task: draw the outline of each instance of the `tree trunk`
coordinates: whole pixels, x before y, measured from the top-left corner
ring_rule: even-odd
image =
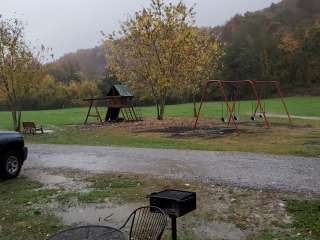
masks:
[[[17,112],[15,108],[11,108],[12,117],[13,123],[13,130],[17,131]]]
[[[22,113],[19,109],[18,113],[18,117],[17,122],[16,131],[19,132],[21,131],[21,117]]]
[[[158,102],[156,102],[157,118],[158,119],[159,119],[160,113],[160,107]]]
[[[11,110],[13,126],[13,130],[19,132],[20,132],[21,128],[21,111],[17,109],[16,103],[12,102],[9,105]]]
[[[163,120],[164,119],[165,105],[166,104],[161,103],[159,107],[160,107],[160,111],[157,119],[159,120]]]
[[[163,120],[164,119],[165,107],[165,100],[166,96],[162,96],[160,102],[159,106],[159,110],[157,119],[159,120]]]
[[[196,117],[197,117],[198,112],[197,114],[196,98],[196,97],[194,93],[192,97],[193,97],[193,116]]]

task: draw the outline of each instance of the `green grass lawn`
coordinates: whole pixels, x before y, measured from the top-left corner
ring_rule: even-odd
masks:
[[[303,156],[320,156],[320,121],[300,120],[294,120],[295,125],[291,126],[287,124],[285,119],[279,119],[277,123],[272,125],[271,129],[266,129],[262,126],[241,126],[241,134],[232,133],[220,136],[218,135],[210,135],[210,130],[204,132],[205,135],[196,135],[203,130],[187,131],[180,136],[166,131],[175,126],[179,127],[181,123],[187,128],[191,129],[191,122],[184,122],[184,119],[178,120],[173,118],[165,122],[170,125],[145,127],[144,124],[148,125],[152,121],[149,119],[143,122],[141,127],[128,123],[121,123],[113,125],[106,125],[102,127],[66,127],[51,134],[24,135],[27,143],[48,144],[72,144],[98,146],[117,146],[130,147],[153,148],[202,150],[217,151],[234,151],[279,154]],[[217,126],[223,128],[222,124],[217,123]],[[211,123],[214,129],[216,123]],[[186,136],[183,134],[192,134]]]
[[[4,181],[0,180],[0,210],[1,214],[0,221],[0,240],[19,240],[23,239],[28,240],[43,240],[50,234],[57,231],[63,227],[61,221],[55,216],[51,214],[44,214],[39,207],[40,206],[48,204],[57,191],[50,189],[44,189],[40,183],[32,181],[24,177],[22,177],[9,181]]]
[[[291,97],[285,99],[287,105],[289,110],[292,115],[301,116],[307,116],[320,117],[320,97]],[[166,115],[171,116],[192,116],[193,110],[193,104],[181,104],[179,105],[171,105],[167,106],[166,111]],[[221,102],[208,102],[204,104],[202,113],[201,115],[205,117],[215,117],[219,119],[221,116],[222,109]],[[268,113],[277,114],[285,114],[283,107],[279,99],[269,99],[265,101],[266,109]],[[254,102],[252,101],[241,101],[240,104],[240,115],[251,115],[252,109]],[[142,108],[143,115],[150,116],[154,115],[154,109],[150,107]]]
[[[87,107],[82,108],[75,108],[54,110],[30,111],[23,112],[22,117],[23,121],[33,121],[46,127],[55,126],[60,126],[68,124],[78,124],[83,122],[87,112]],[[286,99],[289,110],[292,115],[303,116],[320,117],[320,97],[291,97]],[[165,115],[171,117],[191,117],[193,112],[193,104],[180,104],[178,105],[167,105]],[[208,102],[203,106],[202,116],[207,117],[215,117],[219,119],[221,116],[221,102]],[[277,99],[270,99],[265,101],[267,110],[267,112],[275,114],[285,114],[280,101]],[[0,129],[12,129],[11,116],[10,112],[0,112]],[[242,101],[240,105],[240,114],[249,116],[251,112],[253,101]],[[155,108],[151,106],[149,107],[142,107],[141,110],[144,117],[155,117]],[[105,108],[100,108],[102,113],[105,114]]]
[[[137,123],[123,123],[98,127],[83,127],[83,122],[88,108],[76,108],[56,110],[34,111],[23,112],[23,121],[32,121],[49,129],[53,129],[55,133],[34,136],[25,135],[26,143],[69,144],[96,145],[107,146],[121,146],[155,148],[163,148],[186,149],[218,151],[234,151],[311,156],[320,156],[320,121],[295,119],[293,127],[288,125],[287,119],[271,118],[271,129],[266,129],[261,126],[261,119],[258,125],[249,121],[252,102],[244,100],[241,104],[241,120],[249,122],[240,126],[242,131],[240,136],[234,133],[219,136],[219,134],[214,136],[210,135],[210,130],[203,132],[201,136],[197,135],[183,136],[189,132],[187,128],[181,135],[163,131],[174,127],[178,128],[182,126],[190,129],[192,125],[192,104],[170,105],[166,107],[166,121],[153,121],[154,113],[154,107],[145,107],[141,108],[146,121],[140,123],[144,126],[135,125]],[[292,115],[320,117],[320,97],[293,97],[285,99]],[[209,102],[204,105],[201,121],[209,123],[212,129],[226,127],[220,122],[221,112],[221,102]],[[275,114],[283,114],[281,103],[275,99],[266,100],[267,112]],[[10,112],[0,112],[0,129],[11,129],[11,124]],[[201,134],[201,127],[199,131],[191,131],[191,133]],[[101,108],[102,114],[107,109]],[[73,124],[77,126],[65,126]]]

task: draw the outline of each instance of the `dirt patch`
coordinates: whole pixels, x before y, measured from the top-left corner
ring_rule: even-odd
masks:
[[[110,126],[110,124],[103,124],[92,123],[88,124],[85,124],[87,125],[81,124],[82,125],[76,124],[68,124],[64,125],[65,127],[70,128],[75,128],[83,130],[88,130],[104,128],[107,126]]]
[[[210,139],[219,138],[232,135],[243,134],[249,135],[262,134],[267,130],[265,126],[264,122],[260,121],[255,122],[249,121],[243,121],[238,123],[239,130],[237,130],[233,124],[222,123],[222,122],[215,119],[202,119],[200,120],[196,129],[193,126],[195,121],[190,118],[173,118],[159,122],[159,121],[154,122],[154,121],[147,120],[143,123],[127,126],[129,125],[118,125],[119,127],[123,127],[131,129],[131,131],[138,133],[159,133],[164,135],[170,138],[199,138]],[[306,128],[311,128],[311,125],[290,125],[287,123],[271,123],[272,127],[278,127],[291,129]]]
[[[172,127],[155,129],[137,130],[136,131],[136,132],[143,133],[161,133],[166,134],[167,137],[180,139],[181,138],[192,138],[199,137],[208,139],[213,138],[217,138],[222,137],[226,135],[231,135],[237,133],[236,129],[222,127],[218,127],[202,126],[196,129],[195,129],[191,127],[186,127],[174,126]]]
[[[236,240],[245,239],[245,238],[248,234],[247,232],[238,228],[235,224],[229,223],[218,222],[214,221],[210,222],[199,221],[195,221],[192,228],[195,234],[201,237],[201,239],[221,239]]]
[[[217,138],[228,135],[237,134],[237,131],[233,125],[227,126],[227,124],[223,124],[215,119],[201,119],[197,128],[194,130],[194,118],[172,117],[161,121],[149,118],[143,121],[135,122],[122,122],[102,125],[98,125],[94,124],[83,126],[84,125],[72,126],[82,130],[89,130],[103,128],[112,126],[114,128],[127,129],[135,133],[157,133],[162,134],[170,138],[193,138],[197,137],[206,138]],[[257,133],[257,130],[253,130],[249,127],[239,130],[243,133]]]
[[[69,127],[77,128],[83,130],[89,130],[109,127],[111,126],[116,129],[126,129],[135,133],[158,133],[170,138],[182,139],[185,138],[203,138],[207,139],[214,138],[218,138],[231,135],[242,134],[261,134],[266,131],[266,129],[263,121],[259,120],[255,122],[249,121],[243,121],[239,122],[239,133],[233,124],[223,123],[217,119],[201,118],[196,129],[193,129],[195,118],[185,117],[169,117],[164,120],[159,121],[152,118],[148,118],[143,121],[133,122],[125,122],[109,123],[102,125],[95,124],[83,125],[70,125]],[[286,122],[279,122],[273,123],[272,121],[271,126],[291,129],[312,128],[312,125],[291,125]]]
[[[205,149],[209,146],[214,145],[221,140],[226,140],[226,144],[215,146],[213,150],[251,151],[254,148],[260,148],[260,146],[267,149],[259,150],[259,152],[267,152],[271,151],[271,153],[286,152],[290,151],[294,154],[306,151],[310,155],[309,150],[301,149],[297,148],[294,139],[298,139],[300,135],[303,138],[310,132],[317,131],[317,127],[308,121],[294,120],[293,124],[289,124],[287,119],[270,119],[270,128],[266,128],[263,118],[259,118],[255,121],[251,121],[249,117],[247,118],[243,117],[239,123],[237,131],[233,123],[223,123],[220,119],[208,118],[200,118],[196,129],[194,129],[195,118],[187,117],[169,117],[161,121],[151,118],[147,118],[143,121],[133,122],[123,122],[109,123],[102,125],[93,124],[87,125],[76,125],[68,126],[81,132],[100,131],[111,132],[118,139],[116,132],[129,133],[128,136],[144,138],[161,139],[167,138],[173,141],[186,140],[186,141],[201,140],[207,141]],[[269,140],[275,141],[273,137],[280,133],[282,138],[277,138],[278,143],[281,141],[294,142],[295,146],[289,150],[282,145],[283,150],[275,150],[269,146]],[[248,139],[248,146],[233,145],[232,147],[225,147],[231,141],[236,137],[241,135]],[[289,139],[283,137],[285,135],[299,135],[298,137]],[[262,139],[259,143],[259,147],[251,140],[259,138]],[[304,144],[310,146],[316,146],[313,144]],[[303,143],[298,147],[303,148]],[[270,136],[266,141],[266,136]],[[217,142],[207,142],[212,140]]]
[[[319,146],[320,148],[320,138],[318,141],[314,140],[311,140],[305,141],[304,145]]]

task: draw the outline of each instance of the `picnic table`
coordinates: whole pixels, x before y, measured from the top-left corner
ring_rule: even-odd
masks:
[[[102,226],[91,225],[87,226],[84,226],[73,228],[68,229],[57,233],[51,236],[48,240],[125,240],[125,237],[123,233],[119,230],[115,228],[107,226]]]

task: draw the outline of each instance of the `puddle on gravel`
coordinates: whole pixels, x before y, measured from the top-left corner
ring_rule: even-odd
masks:
[[[209,222],[204,222],[206,221],[201,222],[197,221],[198,222],[195,222],[192,228],[193,233],[202,238],[200,239],[210,239],[214,240],[217,239],[238,240],[244,239],[247,235],[248,234],[238,228],[233,224],[232,223],[216,222],[217,221]]]
[[[71,190],[73,191],[80,190],[88,188],[89,184],[69,178],[63,177],[65,176],[55,175],[51,174],[44,170],[25,169],[23,173],[26,177],[27,176],[33,180],[41,183],[45,186],[43,187],[52,188],[62,188],[66,190]]]
[[[120,227],[125,221],[134,209],[138,208],[142,204],[134,203],[121,205],[109,202],[102,204],[92,204],[82,205],[75,207],[67,208],[63,210],[58,210],[56,213],[57,216],[62,218],[63,222],[68,225],[83,225],[90,224],[97,225],[106,225],[116,227]],[[179,232],[191,233],[201,237],[201,239],[217,239],[240,240],[248,236],[245,232],[238,228],[234,224],[219,222],[210,222],[193,220],[189,221],[187,218],[179,220],[178,228]],[[170,230],[169,225],[166,229]]]
[[[82,205],[61,210],[58,210],[56,214],[61,217],[64,223],[70,225],[75,225],[73,224],[80,225],[86,224],[101,225],[108,225],[118,227],[122,225],[129,216],[134,209],[138,208],[142,204],[128,204],[120,205],[110,202],[102,204],[92,204]]]

